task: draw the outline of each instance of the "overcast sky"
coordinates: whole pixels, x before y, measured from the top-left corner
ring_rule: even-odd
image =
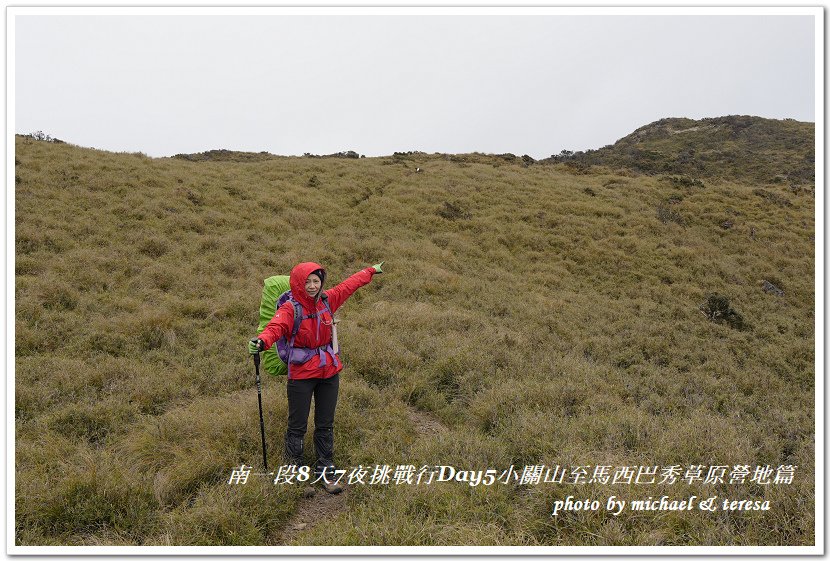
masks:
[[[664,117],[704,118],[733,114],[815,121],[815,36],[812,16],[659,16],[413,15],[101,16],[15,16],[14,132],[42,131],[77,145],[162,156],[221,148],[282,154],[329,153],[350,149],[371,157],[396,151],[516,153],[542,158],[566,149],[583,150],[610,144],[641,126]]]

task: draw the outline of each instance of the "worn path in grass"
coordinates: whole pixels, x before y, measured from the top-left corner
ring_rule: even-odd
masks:
[[[334,495],[326,493],[322,488],[316,486],[307,488],[305,497],[299,501],[297,509],[294,515],[286,524],[272,545],[288,545],[301,533],[311,529],[322,520],[330,520],[345,510],[348,487],[344,487],[344,491],[339,494]],[[448,430],[442,423],[427,413],[408,406],[407,413],[419,436],[430,436]]]

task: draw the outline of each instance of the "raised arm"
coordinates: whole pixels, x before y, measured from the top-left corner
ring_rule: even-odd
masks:
[[[369,283],[375,274],[382,273],[381,267],[382,263],[377,265],[364,269],[352,275],[337,285],[325,292],[328,298],[330,307],[333,313],[359,288]]]

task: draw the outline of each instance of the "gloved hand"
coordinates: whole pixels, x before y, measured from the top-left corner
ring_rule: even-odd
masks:
[[[248,352],[252,355],[256,355],[264,350],[264,341],[258,338],[250,340],[248,347]]]
[[[382,266],[384,262],[383,261],[375,265],[373,265],[373,267],[376,273],[383,273],[381,266]]]

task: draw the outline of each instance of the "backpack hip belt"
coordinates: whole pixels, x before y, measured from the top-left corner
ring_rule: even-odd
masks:
[[[326,353],[330,353],[334,360],[334,364],[338,365],[338,358],[331,343],[319,347],[313,348],[290,346],[289,357],[289,364],[303,364],[308,361],[316,355],[320,357],[320,366],[325,366],[329,363]]]

